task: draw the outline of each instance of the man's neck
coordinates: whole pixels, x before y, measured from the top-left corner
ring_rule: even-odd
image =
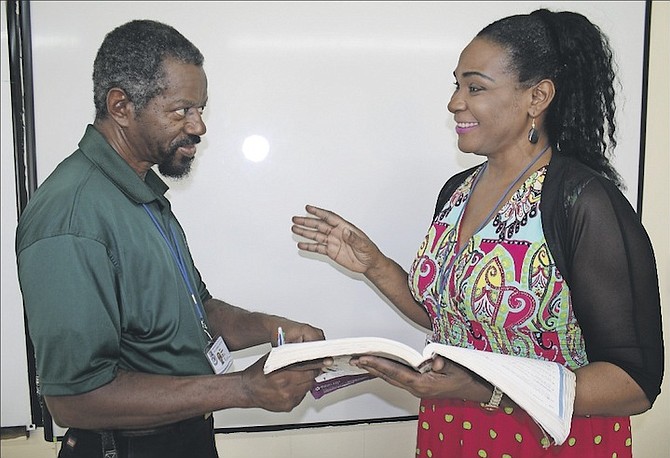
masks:
[[[148,171],[153,164],[143,161],[138,160],[133,153],[133,149],[122,127],[112,121],[106,120],[101,120],[95,119],[94,126],[110,145],[129,165],[140,177],[143,181]]]

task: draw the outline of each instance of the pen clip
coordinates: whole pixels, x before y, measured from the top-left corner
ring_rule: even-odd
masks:
[[[277,328],[277,345],[280,346],[284,344],[285,342],[285,337],[284,332],[281,326]]]

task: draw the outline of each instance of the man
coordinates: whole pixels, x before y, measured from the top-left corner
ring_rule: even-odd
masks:
[[[161,174],[173,177],[186,176],[206,127],[201,116],[207,101],[207,81],[200,51],[172,27],[155,21],[130,21],[107,34],[94,62],[95,123],[88,126],[77,151],[64,160],[36,192],[19,221],[16,244],[19,276],[31,338],[34,344],[42,394],[56,423],[69,428],[58,456],[90,457],[101,456],[170,457],[216,457],[211,412],[222,409],[259,407],[272,411],[288,411],[301,402],[322,364],[318,363],[264,376],[263,358],[241,372],[225,373],[231,361],[230,351],[277,340],[281,328],[287,342],[324,339],[322,330],[277,316],[249,312],[212,298],[194,265],[183,232],[164,195],[167,187],[151,167],[157,164]]]

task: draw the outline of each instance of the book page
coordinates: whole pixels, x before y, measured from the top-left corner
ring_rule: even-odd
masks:
[[[499,383],[507,385],[513,382],[524,390],[524,396],[533,398],[533,402],[550,406],[559,415],[558,405],[561,394],[561,378],[560,373],[562,366],[556,363],[546,361],[489,352],[435,344],[428,344],[427,351],[434,352],[469,368],[492,383],[502,388]]]
[[[439,354],[468,368],[502,390],[505,394],[533,417],[555,440],[558,445],[564,441],[569,433],[573,409],[575,384],[575,374],[558,363],[546,361],[431,343],[425,349],[426,354]]]

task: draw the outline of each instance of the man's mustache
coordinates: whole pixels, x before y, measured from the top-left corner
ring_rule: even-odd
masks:
[[[188,135],[187,137],[173,144],[173,149],[175,150],[181,147],[186,146],[190,146],[195,145],[201,142],[201,137],[196,135]]]

